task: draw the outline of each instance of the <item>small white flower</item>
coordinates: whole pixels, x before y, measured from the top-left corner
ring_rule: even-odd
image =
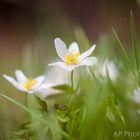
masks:
[[[39,76],[33,79],[34,78],[27,78],[21,70],[17,70],[15,71],[16,79],[17,79],[16,81],[13,77],[5,75],[5,74],[3,75],[5,79],[9,81],[13,86],[20,90],[24,92],[27,92],[31,94],[35,92],[40,92],[45,89],[52,86],[52,84],[46,84],[42,82],[46,79],[45,78],[44,76]]]
[[[115,65],[113,61],[108,61],[106,60],[103,65],[102,68],[102,74],[105,78],[106,74],[106,68],[108,71],[108,73],[111,79],[111,80],[115,80],[117,76],[117,70]]]
[[[51,68],[53,67],[49,67],[48,69],[47,67],[46,75],[45,73],[47,79],[51,82],[56,86],[58,85],[69,84],[68,75],[69,77],[68,73],[69,74],[68,72],[61,68],[58,69],[57,67]],[[48,88],[49,89],[43,91],[40,95],[43,97],[41,98],[47,98],[49,96],[53,95],[57,95],[61,93],[61,91],[53,88],[54,87],[52,87]]]
[[[133,91],[133,95],[132,98],[136,103],[140,103],[140,88],[138,87]]]
[[[113,61],[105,60],[103,63],[99,64],[99,65],[98,69],[96,73],[101,75],[102,77],[106,77],[107,75],[107,70],[108,72],[108,73],[112,81],[113,79],[113,81],[117,78],[118,72],[116,66]]]
[[[62,61],[60,62],[53,63],[48,65],[53,66],[59,66],[63,68],[68,71],[71,71],[77,67],[84,66],[89,66],[95,64],[97,60],[96,57],[88,57],[93,51],[94,50],[96,45],[94,45],[88,50],[81,54],[80,53],[78,45],[76,42],[74,42],[70,45],[68,49],[67,50],[66,44],[59,38],[57,38],[54,40],[55,44],[56,51],[58,55]]]
[[[67,77],[71,76],[68,74],[70,74],[69,72],[64,70],[64,69],[60,67],[59,69],[56,67],[49,67],[49,69],[48,67],[45,75],[47,80],[48,79],[51,83],[53,83],[55,87],[60,86],[61,85],[66,85],[70,86],[71,84],[71,82],[69,78]],[[61,90],[55,89],[54,88],[54,87],[49,87],[51,88],[48,88],[41,93],[39,94],[43,97],[41,98],[46,98],[50,96],[61,94],[63,94]],[[78,71],[76,71],[74,72],[73,83],[75,88],[76,88],[79,80],[79,75]],[[47,84],[47,81],[46,82]]]

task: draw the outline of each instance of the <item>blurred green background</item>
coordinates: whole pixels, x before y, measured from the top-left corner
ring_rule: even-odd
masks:
[[[0,3],[0,92],[20,101],[22,103],[24,103],[24,94],[17,90],[5,80],[2,76],[4,73],[9,75],[14,76],[15,69],[21,69],[29,76],[33,77],[40,74],[44,74],[46,70],[48,63],[53,61],[57,57],[56,54],[53,41],[56,37],[60,37],[68,44],[76,40],[80,45],[81,49],[85,50],[87,48],[91,45],[95,43],[97,44],[97,50],[96,54],[101,53],[99,54],[103,56],[107,55],[111,57],[117,54],[111,50],[115,50],[115,43],[112,36],[112,26],[116,29],[120,37],[124,42],[129,50],[131,42],[130,29],[130,19],[129,21],[130,10],[133,11],[136,23],[137,31],[137,35],[140,36],[140,0],[71,0],[11,0],[1,0]],[[0,140],[8,139],[12,132],[16,130],[17,128],[26,118],[25,112],[20,109],[7,101],[0,98]]]

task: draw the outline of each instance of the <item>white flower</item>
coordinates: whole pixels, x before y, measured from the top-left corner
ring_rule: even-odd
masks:
[[[113,79],[113,81],[117,78],[118,72],[116,66],[113,61],[105,60],[103,63],[99,64],[99,65],[98,69],[96,73],[101,75],[102,77],[106,77],[107,75],[107,70],[108,72],[108,73],[112,81]]]
[[[13,77],[5,75],[5,74],[3,75],[5,79],[9,81],[13,86],[20,90],[24,92],[27,92],[31,94],[35,92],[40,92],[47,88],[52,86],[52,84],[47,84],[43,83],[43,82],[45,78],[44,76],[39,76],[33,79],[34,78],[27,78],[21,70],[16,70],[15,73],[17,79],[16,81]]]
[[[138,87],[133,91],[133,95],[132,98],[136,103],[140,103],[140,88]]]
[[[56,86],[58,85],[69,84],[69,79],[68,81],[69,74],[68,72],[61,68],[58,69],[57,67],[51,68],[53,67],[49,67],[48,69],[47,67],[46,75],[45,73],[47,79],[51,82]],[[49,89],[43,91],[40,95],[43,97],[41,98],[47,98],[49,96],[53,95],[57,95],[61,93],[61,91],[53,88],[54,87],[52,87],[48,88]]]
[[[95,64],[97,60],[96,57],[88,57],[93,51],[94,50],[96,45],[94,45],[88,50],[81,54],[80,55],[78,44],[75,42],[74,42],[70,45],[68,49],[67,50],[66,44],[59,38],[57,38],[54,40],[55,44],[56,51],[58,55],[62,61],[60,62],[53,63],[48,65],[53,66],[59,66],[63,68],[68,71],[71,71],[77,67],[82,66],[89,66]]]

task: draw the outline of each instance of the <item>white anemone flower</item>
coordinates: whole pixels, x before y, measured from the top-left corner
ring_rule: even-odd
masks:
[[[54,68],[50,67],[48,68],[47,69],[46,74],[45,74],[48,80],[54,84],[55,86],[59,85],[63,85],[65,84],[69,85],[69,81],[68,79],[69,73],[62,68],[53,67]],[[53,88],[54,87],[49,87],[51,88],[48,88],[45,90],[40,94],[42,98],[46,98],[53,95],[57,95],[61,93],[61,91]],[[46,82],[47,84],[47,81]]]
[[[137,87],[133,92],[132,98],[135,102],[140,104],[140,87]]]
[[[89,49],[83,53],[81,55],[80,53],[78,45],[76,42],[71,43],[68,49],[67,50],[66,44],[59,38],[57,38],[54,40],[56,51],[58,55],[62,61],[60,62],[53,63],[48,65],[53,66],[59,66],[63,68],[68,71],[71,71],[76,68],[82,66],[89,66],[95,64],[97,60],[96,57],[88,57],[94,50],[96,45],[94,45]]]
[[[39,76],[35,78],[27,78],[21,70],[17,70],[15,71],[16,81],[13,77],[5,75],[4,73],[3,75],[6,80],[7,80],[15,87],[19,90],[25,92],[27,92],[31,94],[35,92],[41,92],[45,89],[50,87],[54,84],[49,83],[51,84],[49,84],[44,83],[42,82],[46,79],[45,78],[44,76]]]
[[[115,81],[118,75],[118,71],[116,67],[116,66],[113,61],[106,60],[102,63],[98,65],[100,66],[98,67],[96,72],[97,74],[98,76],[98,74],[102,76],[102,77],[106,77],[107,75],[107,70],[110,78],[112,78],[110,79],[114,81],[114,79]]]

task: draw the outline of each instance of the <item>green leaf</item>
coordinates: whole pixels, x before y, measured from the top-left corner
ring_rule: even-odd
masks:
[[[67,112],[68,110],[68,106],[64,104],[55,104],[55,108],[56,110],[60,110],[64,112]]]
[[[40,110],[44,112],[45,111],[47,110],[47,105],[45,100],[43,100],[39,97],[35,95],[36,96],[34,96],[40,107]]]
[[[57,110],[56,113],[57,113],[57,117],[60,122],[65,123],[69,121],[70,119],[63,111],[59,110]]]
[[[20,128],[15,132],[13,134],[11,138],[11,140],[23,140],[28,139],[35,140],[35,136],[33,131],[32,128],[31,123],[30,122],[22,124]]]

